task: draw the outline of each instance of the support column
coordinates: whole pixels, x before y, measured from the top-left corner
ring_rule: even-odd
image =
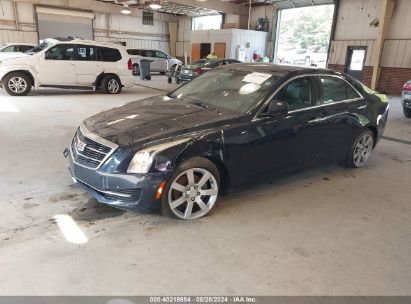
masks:
[[[373,55],[373,60],[372,64],[373,66],[373,70],[371,86],[372,89],[376,90],[378,86],[380,75],[381,70],[381,66],[380,66],[385,39],[387,35],[389,29],[392,16],[395,4],[395,0],[381,0],[380,16],[379,25],[379,30],[377,39],[374,46],[375,52]]]

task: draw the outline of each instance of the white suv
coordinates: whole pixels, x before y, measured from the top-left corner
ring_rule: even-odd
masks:
[[[116,94],[121,92],[122,87],[131,87],[134,83],[134,78],[132,74],[132,62],[125,48],[119,45],[82,40],[60,41],[52,39],[47,39],[38,46],[33,48],[33,52],[29,54],[24,54],[20,57],[0,60],[0,82],[3,88],[9,95],[18,96],[27,95],[33,86],[35,90],[41,87],[80,88],[86,88],[95,90],[100,89],[105,93]]]

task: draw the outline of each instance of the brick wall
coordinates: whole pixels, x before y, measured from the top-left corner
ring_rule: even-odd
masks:
[[[379,83],[377,90],[382,93],[392,95],[401,95],[401,93],[403,86],[406,81],[411,80],[411,69],[407,68],[402,68],[382,67],[381,71]],[[373,68],[370,66],[365,66],[363,70],[363,78],[361,81],[368,86],[371,86]],[[344,72],[344,65],[328,64],[328,68],[340,72]]]
[[[373,68],[370,66],[364,66],[363,69],[363,78],[361,81],[368,86],[372,85],[371,84],[372,78],[372,74]],[[334,70],[338,72],[344,72],[345,68],[345,66],[343,65],[330,64],[329,63],[328,68]]]
[[[384,67],[381,69],[381,73],[379,82],[379,86],[378,90],[383,93],[393,95],[400,95],[403,87],[406,81],[411,80],[411,68],[400,68]]]

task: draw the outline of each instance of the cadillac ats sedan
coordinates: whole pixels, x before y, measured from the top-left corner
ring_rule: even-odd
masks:
[[[269,178],[279,173],[306,167],[313,159],[323,161],[331,159],[353,168],[364,167],[385,128],[389,108],[386,97],[371,90],[349,76],[329,70],[270,64],[235,64],[213,69],[165,96],[158,96],[130,103],[95,115],[85,120],[78,128],[65,154],[69,161],[69,170],[75,183],[90,193],[100,202],[122,209],[144,211],[160,211],[164,214],[186,220],[199,218],[209,213],[213,209],[219,195]]]

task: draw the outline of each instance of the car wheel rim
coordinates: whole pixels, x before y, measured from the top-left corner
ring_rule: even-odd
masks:
[[[369,134],[365,134],[358,140],[355,146],[353,155],[353,159],[354,163],[357,167],[361,167],[365,165],[372,151],[373,145],[373,137]]]
[[[115,79],[111,79],[110,81],[109,79],[108,85],[108,89],[110,93],[117,93],[119,89],[119,84],[117,80]]]
[[[8,82],[8,86],[11,91],[15,93],[20,93],[24,92],[27,88],[27,83],[23,78],[19,77],[12,77]]]
[[[184,171],[180,174],[172,181],[168,194],[168,201],[171,211],[179,218],[187,220],[202,217],[210,211],[216,202],[218,194],[218,184],[213,174],[207,170],[202,168],[193,168]]]

